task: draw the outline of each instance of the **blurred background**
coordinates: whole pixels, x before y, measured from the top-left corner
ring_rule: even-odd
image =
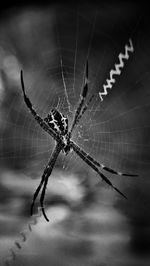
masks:
[[[0,17],[0,260],[0,265],[14,265],[89,266],[143,266],[148,266],[150,262],[150,183],[149,179],[150,171],[150,88],[150,50],[150,23],[147,7],[134,2],[116,1],[112,2],[106,1],[99,4],[88,2],[54,2],[13,4],[1,6]],[[87,152],[101,163],[118,171],[126,173],[138,174],[138,177],[121,177],[105,172],[106,176],[128,197],[127,201],[109,187],[79,158],[72,152],[67,156],[60,154],[49,181],[45,199],[46,212],[50,222],[46,222],[38,210],[39,200],[35,205],[35,216],[30,217],[30,206],[33,195],[40,181],[41,176],[54,148],[55,142],[35,122],[24,103],[20,83],[20,70],[23,69],[26,91],[39,115],[44,118],[52,108],[57,107],[59,111],[66,115],[71,123],[79,98],[84,76],[85,66],[87,58],[89,63],[89,88],[88,97],[95,92],[95,97],[73,135],[73,140]],[[119,53],[123,51],[130,37],[133,41],[134,51],[129,60],[125,62],[125,66],[120,76],[116,77],[116,83],[101,103],[97,93],[102,90],[110,71],[117,62]]]

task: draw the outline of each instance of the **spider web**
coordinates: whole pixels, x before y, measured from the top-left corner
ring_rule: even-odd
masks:
[[[27,93],[39,115],[45,117],[50,110],[55,107],[68,117],[70,125],[77,106],[84,80],[85,66],[88,58],[89,68],[89,86],[88,99],[94,93],[94,98],[73,134],[73,140],[88,153],[101,163],[118,171],[129,173],[138,174],[142,177],[142,181],[128,177],[123,178],[106,173],[108,178],[115,179],[115,184],[120,181],[121,192],[124,185],[134,187],[137,182],[143,185],[143,192],[148,191],[145,197],[148,198],[149,192],[144,182],[148,179],[150,171],[149,163],[150,155],[150,125],[149,121],[150,103],[150,96],[149,87],[150,81],[149,72],[149,31],[146,17],[142,13],[140,7],[135,4],[113,4],[102,5],[55,5],[47,7],[24,7],[15,12],[8,12],[0,25],[0,139],[0,168],[19,170],[24,174],[20,179],[28,176],[36,179],[40,177],[49,159],[55,144],[54,140],[39,127],[32,117],[23,101],[19,73],[22,68],[24,72],[24,80]],[[100,182],[96,174],[79,158],[73,152],[66,156],[61,153],[54,168],[62,173],[78,173],[81,178],[87,175],[94,182]],[[125,45],[131,37],[135,51],[126,62],[121,74],[116,77],[116,81],[112,88],[104,98],[103,102],[100,101],[99,92],[101,92],[111,70],[117,62],[119,54],[124,51]],[[20,194],[19,180],[15,176],[11,175],[8,182],[6,177],[5,185],[12,188]],[[22,197],[26,197],[28,188],[22,187]],[[32,180],[31,196],[36,186]],[[25,203],[28,209],[26,214],[29,215],[29,204]],[[14,194],[10,199],[15,201]],[[23,202],[19,194],[19,201]],[[13,215],[16,209],[12,210]]]
[[[149,81],[148,42],[145,38],[146,34],[143,30],[143,19],[137,6],[128,4],[117,7],[92,6],[91,10],[89,5],[84,7],[79,5],[65,7],[61,5],[50,7],[46,10],[28,8],[21,10],[19,14],[14,15],[1,26],[1,63],[6,76],[5,80],[1,73],[1,107],[2,111],[1,120],[2,133],[0,139],[1,146],[0,155],[1,165],[17,168],[23,168],[25,172],[28,171],[36,177],[37,171],[41,171],[46,164],[54,146],[54,140],[41,130],[29,113],[24,103],[20,86],[19,71],[23,67],[25,84],[28,95],[38,113],[44,118],[52,108],[57,107],[63,114],[68,116],[70,124],[78,102],[84,78],[85,66],[87,59],[89,63],[89,87],[88,98],[94,93],[95,97],[80,122],[73,135],[73,140],[92,156],[105,165],[120,171],[130,173],[146,173],[149,168],[149,156],[150,152],[149,139],[149,124],[150,94],[148,88]],[[111,69],[113,69],[119,54],[124,48],[129,38],[132,38],[135,52],[131,54],[120,76],[116,77],[116,82],[101,103],[98,93],[101,91]],[[57,166],[66,170],[85,169],[86,165],[72,153],[66,157],[60,154]],[[126,12],[122,13],[125,7]]]

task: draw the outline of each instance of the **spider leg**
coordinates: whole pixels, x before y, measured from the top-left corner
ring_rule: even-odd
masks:
[[[59,141],[60,139],[56,132],[48,126],[46,122],[44,122],[44,120],[38,115],[34,109],[30,100],[27,96],[25,90],[24,82],[23,77],[23,72],[21,69],[21,76],[20,74],[21,79],[21,83],[24,99],[25,103],[29,109],[31,113],[40,126],[49,134],[56,140]]]
[[[84,114],[88,108],[89,104],[90,104],[94,97],[94,94],[93,94],[88,101],[87,104],[85,104],[80,114],[77,119],[76,125],[77,125]]]
[[[46,221],[49,221],[45,212],[44,205],[44,201],[46,189],[49,177],[51,174],[54,166],[56,162],[57,158],[59,154],[62,149],[62,145],[59,143],[58,143],[55,148],[53,152],[50,160],[47,166],[46,170],[46,174],[43,180],[44,185],[43,186],[42,192],[41,193],[40,202],[43,215],[45,217]],[[39,184],[39,189],[38,194],[42,185],[40,186]],[[42,179],[41,182],[42,184]]]
[[[75,114],[71,128],[69,134],[71,137],[71,134],[77,122],[79,116],[81,112],[81,110],[84,104],[88,91],[88,60],[86,63],[86,70],[85,75],[84,84],[81,95],[80,94],[80,99],[76,110],[75,113]]]
[[[72,141],[71,140],[70,144],[73,149],[80,158],[84,161],[94,170],[95,170],[102,179],[103,180],[110,186],[115,190],[122,196],[127,199],[127,198],[118,188],[114,186],[110,180],[103,174],[102,174],[92,161],[87,157],[85,152],[77,145]]]
[[[103,165],[104,164],[99,164],[99,168],[100,167],[105,170],[113,174],[115,174],[121,176],[127,176],[136,177],[139,175],[135,174],[128,174],[116,171],[110,168]]]
[[[99,167],[106,171],[111,173],[114,174],[121,176],[128,176],[135,177],[139,175],[135,174],[128,174],[113,170],[112,168],[107,167],[104,165],[96,161],[96,160],[83,150],[82,149],[82,154],[89,160],[94,164]],[[76,145],[78,148],[79,149],[81,148],[76,144]]]
[[[41,179],[41,181],[35,192],[32,200],[31,209],[31,217],[33,213],[33,209],[35,202],[35,201],[38,195],[45,180],[46,174],[47,176],[49,166],[51,162],[51,159],[45,169]]]

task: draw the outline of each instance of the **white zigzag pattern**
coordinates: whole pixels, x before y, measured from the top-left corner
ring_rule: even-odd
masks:
[[[129,58],[129,52],[134,52],[134,49],[133,44],[131,39],[129,39],[129,45],[125,45],[125,53],[120,53],[118,57],[119,59],[119,63],[117,64],[115,64],[115,69],[110,71],[110,78],[106,80],[106,85],[103,85],[104,92],[103,90],[103,92],[99,92],[99,96],[101,100],[102,102],[103,100],[103,96],[106,96],[108,93],[107,89],[111,89],[116,80],[115,81],[114,75],[120,75],[121,73],[121,71],[124,66],[124,60],[128,60]]]
[[[32,231],[32,226],[36,225],[38,222],[38,218],[42,216],[41,211],[41,207],[38,207],[38,211],[37,214],[33,215],[33,217],[29,223],[28,224],[28,229],[27,229],[22,232],[20,232],[20,239],[19,239],[15,241],[14,242],[14,247],[13,247],[9,249],[9,253],[7,257],[5,259],[3,265],[7,266],[11,266],[16,259],[18,251],[17,253],[17,251],[22,249],[23,245],[23,242],[26,242],[28,237],[27,234]]]

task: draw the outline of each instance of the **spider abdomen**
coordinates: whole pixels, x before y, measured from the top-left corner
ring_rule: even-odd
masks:
[[[55,108],[56,109],[52,109],[48,115],[44,118],[44,122],[45,120],[49,126],[58,133],[64,135],[66,135],[68,131],[68,118],[65,116]]]

